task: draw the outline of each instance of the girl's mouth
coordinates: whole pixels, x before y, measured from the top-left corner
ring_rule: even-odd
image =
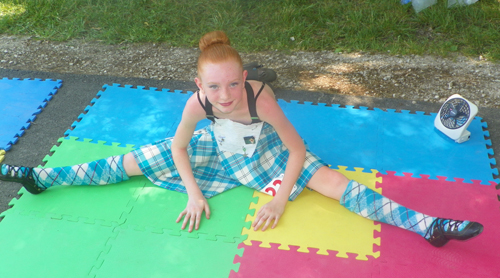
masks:
[[[234,102],[230,101],[232,102],[223,103],[219,103],[220,105],[225,107],[229,106]]]

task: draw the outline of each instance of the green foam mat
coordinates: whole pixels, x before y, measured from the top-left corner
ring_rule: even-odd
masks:
[[[87,277],[109,240],[113,235],[113,227],[60,220],[11,214],[5,217],[0,224],[0,277],[30,278],[35,277]]]
[[[191,233],[192,236],[197,236],[200,232],[207,238],[214,240],[218,237],[224,236],[224,241],[228,242],[243,241],[247,236],[242,235],[243,228],[250,228],[251,222],[245,222],[246,217],[249,213],[249,209],[250,203],[254,200],[253,195],[253,190],[245,187],[239,187],[216,196],[208,200],[211,212],[211,217],[208,221],[203,215],[200,225],[200,229]],[[166,230],[172,235],[181,235],[180,223],[175,222],[181,211],[185,208],[188,199],[186,194],[167,190],[152,185],[143,189],[127,219],[127,224],[137,229],[141,229],[146,228],[159,231]]]
[[[191,238],[184,233],[180,236],[174,236],[164,233],[157,233],[149,231],[138,231],[130,229],[118,230],[116,238],[110,241],[109,252],[102,256],[103,265],[97,265],[91,273],[91,277],[101,277],[105,278],[118,277],[201,277],[229,277],[231,270],[238,271],[239,264],[235,265],[233,261],[236,255],[242,256],[243,249],[238,249],[238,243],[229,243],[216,240],[208,240],[202,235],[198,238]]]
[[[112,222],[124,223],[125,212],[129,211],[135,198],[137,198],[137,191],[143,188],[148,181],[143,177],[135,177],[127,181],[115,185],[101,186],[56,186],[47,190],[43,194],[33,195],[28,193],[23,189],[19,190],[23,196],[18,200],[14,199],[10,204],[14,208],[7,210],[5,214],[16,212],[23,214],[36,214],[43,217],[47,216],[55,219],[68,218],[76,221],[80,218],[85,218],[86,222],[104,221],[110,226]],[[109,156],[127,153],[131,150],[132,146],[122,147],[117,145],[107,146],[100,144],[92,144],[87,141],[81,142],[73,140],[60,139],[60,146],[52,148],[53,154],[45,158],[46,163],[45,167],[55,167],[86,162]]]
[[[252,213],[249,209],[251,203],[256,202],[251,189],[244,187],[234,189],[208,200],[212,214],[210,220],[203,219],[199,230],[189,233],[181,230],[181,224],[175,222],[180,212],[186,207],[187,195],[157,187],[142,175],[118,184],[102,186],[55,186],[38,195],[32,195],[21,189],[21,199],[11,201],[12,208],[1,214],[5,217],[0,223],[0,238],[10,243],[0,248],[0,269],[6,263],[18,260],[18,266],[26,265],[25,257],[31,258],[32,254],[37,254],[36,267],[43,267],[45,277],[169,277],[192,277],[196,276],[217,277],[228,277],[229,273],[237,267],[233,262],[235,255],[242,255],[242,250],[236,247],[247,237],[240,234],[244,227],[249,229],[250,223],[245,221],[247,215]],[[52,148],[53,154],[44,159],[46,168],[82,163],[114,155],[125,154],[132,150],[133,146],[108,145],[104,142],[94,143],[89,140],[81,141],[74,138],[59,140],[60,145]],[[71,261],[62,269],[43,266],[45,259],[64,258],[61,262]],[[34,277],[32,270],[26,270],[15,277]],[[71,264],[79,264],[73,275],[67,275],[66,268],[71,269]],[[71,242],[75,241],[75,248],[70,248]],[[23,247],[16,250],[15,244]],[[16,231],[23,232],[16,235]],[[54,262],[49,265],[59,264]]]

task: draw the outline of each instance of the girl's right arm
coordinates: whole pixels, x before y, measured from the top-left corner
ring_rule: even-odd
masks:
[[[181,212],[176,222],[178,222],[184,217],[182,228],[183,230],[189,222],[189,233],[194,229],[198,230],[203,210],[207,219],[210,217],[210,211],[208,203],[198,186],[194,177],[187,151],[187,147],[192,137],[198,122],[205,118],[205,112],[198,102],[196,94],[188,100],[184,109],[181,121],[176,131],[171,147],[172,154],[174,162],[188,194],[188,202],[185,210]]]

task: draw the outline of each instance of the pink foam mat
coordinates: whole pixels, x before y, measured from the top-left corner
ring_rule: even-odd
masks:
[[[282,250],[278,249],[279,245],[271,243],[271,248],[265,248],[259,247],[260,242],[252,241],[252,245],[248,246],[242,243],[238,246],[245,249],[242,257],[236,256],[234,263],[241,263],[237,273],[232,271],[230,275],[231,278],[243,277],[248,278],[254,277],[258,278],[265,277],[309,278],[352,277],[379,277],[378,271],[378,266],[374,265],[375,259],[369,256],[368,261],[355,260],[357,254],[348,254],[350,258],[340,258],[335,256],[336,252],[328,250],[329,255],[322,255],[316,254],[317,249],[309,248],[309,253],[298,252],[298,246],[290,246],[290,250]]]
[[[384,195],[406,206],[429,215],[463,220],[464,219],[480,222],[484,225],[484,231],[478,237],[465,242],[451,241],[442,248],[435,248],[415,234],[389,225],[382,225],[381,233],[381,255],[378,259],[381,277],[500,277],[500,237],[499,233],[500,225],[500,207],[495,186],[487,186],[476,183],[463,183],[460,179],[454,182],[446,181],[445,176],[437,180],[430,180],[426,177],[420,178],[412,178],[410,173],[403,176],[394,176],[394,172],[387,175],[378,174],[382,177],[383,183],[379,184],[382,188]]]

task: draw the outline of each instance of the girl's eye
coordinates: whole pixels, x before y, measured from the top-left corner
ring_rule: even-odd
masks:
[[[218,88],[218,86],[216,85],[212,85],[208,87],[213,90],[214,90]]]
[[[238,85],[238,83],[234,82],[236,83],[231,83],[230,86],[233,87],[237,87]]]

